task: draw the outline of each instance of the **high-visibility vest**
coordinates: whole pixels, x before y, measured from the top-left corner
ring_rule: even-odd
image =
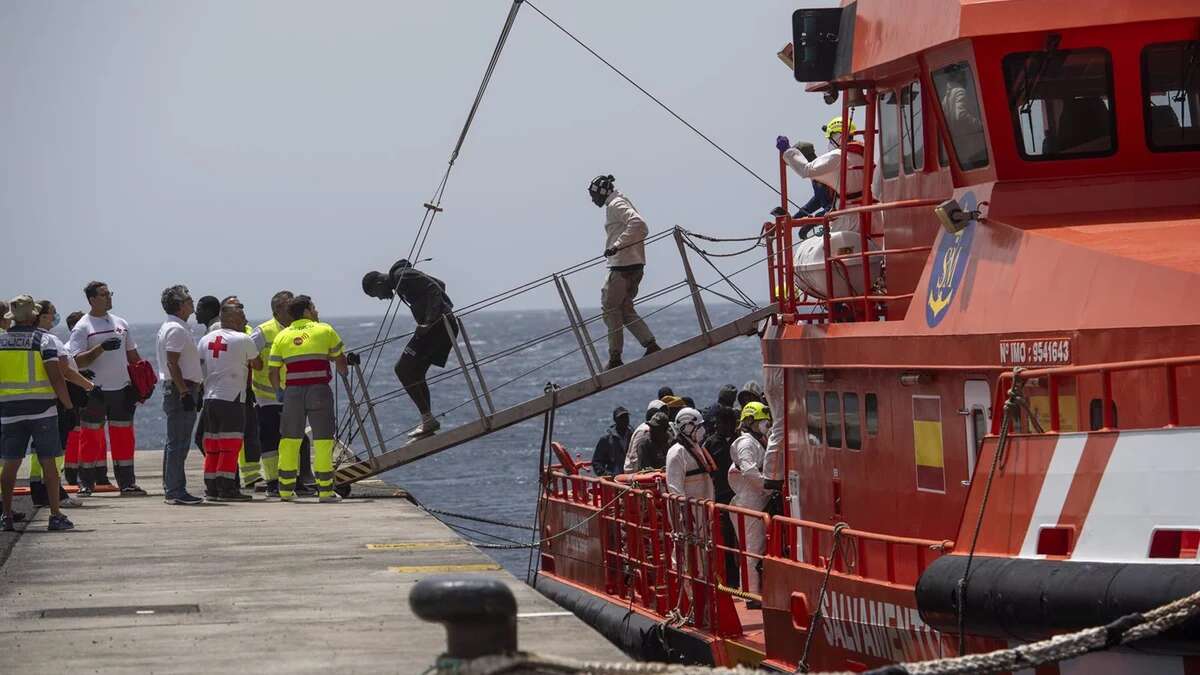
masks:
[[[275,391],[270,382],[267,366],[274,341],[283,328],[273,317],[255,328],[262,333],[265,343],[259,354],[265,366],[259,370],[252,370],[252,388],[256,398],[260,405],[277,403]],[[285,369],[281,369],[280,377],[282,383]]]
[[[287,386],[299,386],[328,383],[333,379],[329,361],[344,354],[342,339],[330,325],[301,318],[281,331],[273,342],[268,367],[286,367],[286,379],[280,379]]]
[[[45,338],[44,332],[39,330],[26,330],[16,329],[0,334],[0,406],[8,410],[9,404],[24,401],[37,401],[54,400],[56,395],[48,377],[42,355],[42,343]]]

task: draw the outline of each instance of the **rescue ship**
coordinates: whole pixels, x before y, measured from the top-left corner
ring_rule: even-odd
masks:
[[[840,166],[881,180],[863,180],[861,195],[841,189],[833,215],[817,218],[778,217],[761,229],[769,248],[769,290],[778,308],[762,331],[763,366],[784,372],[782,508],[771,514],[668,495],[660,482],[642,477],[596,478],[564,451],[542,479],[539,589],[643,658],[721,665],[746,664],[786,672],[807,669],[853,670],[990,651],[1084,628],[1164,604],[1200,589],[1200,509],[1194,497],[1200,463],[1200,306],[1190,300],[1200,282],[1200,9],[1195,0],[1097,0],[1085,3],[1038,0],[862,0],[792,14],[794,78],[841,110],[844,129],[856,123],[861,160],[846,146]],[[1037,672],[1200,672],[1199,628],[1192,622],[1152,640],[1040,668]],[[739,543],[754,519],[766,529],[766,550],[759,555]],[[818,264],[797,263],[792,250],[817,246]],[[739,541],[722,541],[718,519],[732,518]],[[741,579],[731,584],[721,558],[735,556]],[[858,231],[836,231],[832,220],[856,215]],[[761,593],[750,593],[747,573],[761,566]],[[781,156],[782,206],[787,209],[787,171]],[[798,234],[814,224],[821,233],[813,244]]]

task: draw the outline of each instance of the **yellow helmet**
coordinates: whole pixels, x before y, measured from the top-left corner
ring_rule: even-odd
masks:
[[[831,119],[822,129],[827,139],[831,138],[833,134],[843,132],[842,118],[840,115]],[[850,123],[850,134],[853,134],[857,130],[852,120]]]
[[[763,403],[754,401],[746,404],[742,409],[739,422],[743,422],[749,419],[754,421],[767,420],[771,420],[771,414],[769,408]]]

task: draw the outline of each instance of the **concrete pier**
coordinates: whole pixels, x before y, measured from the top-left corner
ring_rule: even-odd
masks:
[[[422,673],[445,647],[443,629],[413,617],[406,600],[410,588],[423,577],[443,572],[487,575],[505,581],[517,595],[520,648],[588,660],[627,660],[621,652],[585,624],[522,583],[389,486],[378,484],[339,504],[322,505],[311,499],[288,504],[256,498],[252,503],[169,506],[161,498],[161,451],[139,451],[137,458],[139,482],[152,496],[132,499],[108,493],[84,499],[85,507],[66,510],[78,528],[68,533],[45,532],[48,508],[33,512],[27,498],[18,498],[18,509],[31,513],[29,522],[0,537],[0,673],[191,672],[295,673],[316,671]],[[199,452],[189,457],[189,490],[202,494]]]

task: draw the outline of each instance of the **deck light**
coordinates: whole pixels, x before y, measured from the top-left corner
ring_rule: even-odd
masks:
[[[963,210],[958,201],[952,198],[943,202],[934,208],[934,212],[944,229],[951,234],[955,234],[964,229],[969,222],[978,216],[978,211],[967,212]]]
[[[821,369],[811,369],[806,372],[806,379],[809,384],[824,384],[826,380],[825,370]]]
[[[915,386],[930,383],[931,377],[926,373],[910,372],[900,373],[899,381],[902,386]]]

